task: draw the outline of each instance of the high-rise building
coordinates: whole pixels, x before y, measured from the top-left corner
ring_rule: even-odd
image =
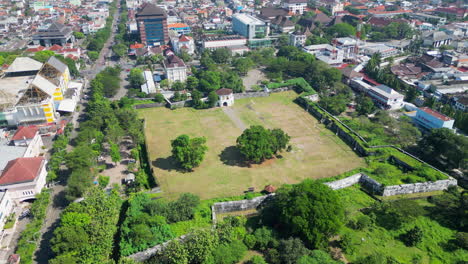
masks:
[[[168,30],[167,25],[167,17],[166,13],[163,9],[156,6],[150,3],[145,3],[136,15],[136,19],[140,36],[142,42],[149,46],[160,45],[165,44],[169,42]]]

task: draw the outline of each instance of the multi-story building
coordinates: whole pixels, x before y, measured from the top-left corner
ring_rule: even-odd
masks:
[[[165,11],[161,8],[154,5],[155,4],[147,3],[143,5],[143,6],[136,15],[136,19],[139,33],[142,42],[149,46],[163,45],[169,42],[169,39],[167,23],[167,15]]]
[[[12,200],[8,191],[2,191],[4,192],[0,192],[0,230],[3,230],[3,228],[9,215],[13,212],[14,204]]]
[[[212,50],[220,48],[242,47],[246,47],[247,41],[247,40],[244,36],[234,35],[227,35],[229,36],[213,37],[209,37],[205,38],[202,42],[202,49],[205,50],[205,49]]]
[[[69,85],[70,74],[67,66],[56,58],[53,55],[47,62],[43,64],[32,59],[24,57],[20,57],[15,60],[6,72],[6,76],[0,79],[0,119],[0,123],[12,126],[24,124],[51,123],[55,121],[58,115],[56,111],[64,97]]]
[[[254,16],[243,13],[233,15],[232,23],[233,31],[249,39],[259,38],[263,38],[269,34],[269,23],[262,20]]]
[[[454,119],[453,119],[427,107],[422,107],[417,109],[416,115],[414,118],[415,123],[426,129],[445,128],[447,128],[452,129],[454,124]]]
[[[39,45],[48,47],[56,44],[64,47],[68,43],[73,43],[75,40],[72,29],[58,22],[53,22],[47,29],[43,29],[39,30],[36,34],[34,34],[32,38],[35,45]]]
[[[185,34],[190,34],[191,32],[191,27],[184,23],[172,23],[174,24],[169,24],[168,27],[169,30],[172,30],[176,32],[180,35]]]
[[[312,34],[309,29],[310,28],[306,27],[305,30],[297,30],[289,34],[289,44],[293,46],[300,47],[304,46],[306,42],[308,36],[309,36]]]
[[[176,54],[180,54],[183,50],[189,54],[193,54],[195,50],[195,46],[193,38],[189,36],[183,35],[179,36],[181,37],[171,37],[171,42],[173,49]]]
[[[167,54],[166,55],[166,59],[163,63],[164,68],[166,76],[167,79],[171,82],[179,81],[181,82],[185,82],[187,78],[187,68],[184,62],[172,52],[171,52]]]
[[[404,96],[391,88],[385,85],[380,85],[378,86],[374,86],[369,89],[367,93],[371,98],[377,106],[384,109],[391,110],[401,109],[404,105]]]
[[[306,0],[284,0],[282,7],[286,9],[291,13],[296,14],[303,14],[307,6],[308,1]]]

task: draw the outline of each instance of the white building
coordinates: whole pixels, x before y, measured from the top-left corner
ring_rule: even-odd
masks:
[[[367,93],[372,98],[376,105],[383,109],[392,110],[401,109],[404,105],[404,95],[397,92],[391,88],[385,85],[381,85],[377,86],[374,86],[369,89]]]
[[[21,202],[22,201],[30,199],[34,199],[36,194],[41,192],[45,185],[47,172],[46,168],[47,162],[43,157],[29,157],[27,158],[19,158],[9,161],[2,173],[0,177],[0,190],[8,190],[12,200]]]
[[[171,82],[179,81],[181,82],[185,82],[187,78],[187,68],[184,62],[178,57],[174,54],[172,53],[168,53],[166,59],[163,63],[164,68],[166,76],[167,79]]]
[[[399,54],[399,50],[395,48],[382,43],[368,43],[364,46],[360,48],[362,49],[365,55],[371,56],[376,53],[380,53],[381,57],[381,58],[385,58],[395,56]]]
[[[203,40],[202,43],[202,49],[205,50],[205,49],[212,50],[220,48],[225,48],[242,47],[246,47],[247,43],[247,38],[237,35],[229,35],[231,36],[213,37],[209,37]]]
[[[145,82],[142,86],[141,84],[141,91],[147,94],[155,94],[156,92],[156,88],[155,83],[153,77],[153,75],[151,71],[144,71],[143,74],[144,80],[145,78]]]
[[[219,97],[218,106],[232,106],[234,103],[234,97],[232,89],[222,88],[218,90],[217,89],[216,93]]]
[[[307,0],[284,0],[283,4],[282,6],[290,12],[294,14],[303,14],[307,6]]]
[[[195,53],[195,47],[193,38],[189,36],[183,35],[179,36],[181,37],[175,37],[171,38],[171,42],[175,53],[179,54],[183,51],[184,51],[191,55]]]
[[[340,65],[343,63],[344,55],[343,50],[339,48],[333,46],[329,44],[317,44],[319,45],[314,45],[306,46],[302,49],[306,52],[315,55],[316,58],[328,64],[329,65]]]
[[[8,217],[12,212],[13,211],[14,203],[11,198],[8,191],[2,191],[4,192],[0,192],[0,230],[3,230],[4,224],[5,224]]]

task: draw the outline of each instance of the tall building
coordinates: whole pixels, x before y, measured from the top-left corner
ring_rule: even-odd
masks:
[[[249,39],[258,38],[262,38],[266,37],[269,33],[269,26],[268,22],[266,22],[256,17],[246,14],[242,13],[233,15],[232,23],[233,31]]]
[[[306,0],[285,0],[283,3],[283,8],[287,9],[290,12],[294,14],[303,14],[307,6],[308,1]]]
[[[144,4],[136,15],[136,19],[139,33],[142,42],[149,46],[160,45],[165,44],[169,42],[169,39],[167,23],[167,15],[165,11],[151,3]]]

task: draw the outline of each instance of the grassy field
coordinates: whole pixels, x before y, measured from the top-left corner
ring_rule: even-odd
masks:
[[[164,195],[169,198],[175,198],[179,193],[190,192],[198,195],[203,199],[240,195],[250,187],[254,187],[257,192],[269,183],[278,186],[287,183],[296,183],[306,178],[320,178],[333,176],[363,165],[364,161],[360,158],[342,141],[292,101],[298,96],[293,92],[282,92],[263,98],[251,98],[236,100],[235,105],[227,109],[217,108],[205,110],[196,110],[189,108],[171,110],[164,108],[139,109],[139,115],[146,119],[145,132],[150,160],[155,176],[163,191]],[[266,161],[262,164],[249,167],[242,165],[240,155],[235,147],[236,138],[242,133],[242,128],[257,124],[270,128],[281,128],[291,136],[292,151],[288,153],[282,153],[283,158]],[[192,172],[186,173],[179,171],[171,156],[170,141],[181,134],[187,134],[191,136],[203,136],[207,138],[208,151],[202,164]]]

